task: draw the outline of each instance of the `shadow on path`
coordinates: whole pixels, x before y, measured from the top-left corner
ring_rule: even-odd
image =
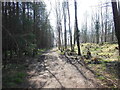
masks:
[[[91,70],[84,65],[81,61],[82,60],[75,60],[70,58],[65,54],[63,57],[63,58],[59,57],[62,59],[65,59],[66,61],[66,63],[68,63],[74,66],[76,69],[80,74],[80,76],[81,74],[83,78],[84,78],[87,85],[88,88],[88,82],[90,82],[97,87],[100,86],[98,84],[91,79],[86,76],[85,73],[89,70],[91,72],[93,71]],[[82,72],[86,70],[81,71],[83,70],[80,70],[80,67],[78,67],[78,65],[81,66],[81,68],[87,69],[87,71],[86,72]],[[65,56],[66,57],[64,57],[64,56]],[[78,63],[79,64],[77,64],[77,63]]]
[[[47,68],[45,67],[47,67],[46,64],[45,59],[49,59],[47,58],[52,59],[54,59],[50,56],[44,55],[40,55],[37,61],[37,63],[36,61],[34,66],[30,68],[31,71],[34,70],[36,71],[31,75],[29,77],[26,82],[27,82],[28,85],[26,85],[27,87],[34,88],[38,87],[38,84],[39,86],[39,88],[44,88],[45,84],[46,86],[47,81],[43,82],[39,81],[36,79],[34,82],[32,80],[32,84],[30,80],[29,82],[29,78],[35,77],[43,74],[44,76],[45,71],[48,71],[55,79],[59,84],[60,86],[60,88],[64,88],[62,84],[58,78]],[[40,73],[43,72],[42,74]],[[37,83],[39,82],[39,84]],[[55,58],[56,58],[56,57],[55,56]],[[52,82],[51,81],[51,83],[52,83]]]

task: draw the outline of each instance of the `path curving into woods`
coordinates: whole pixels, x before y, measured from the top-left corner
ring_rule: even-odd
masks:
[[[29,88],[96,88],[101,87],[98,80],[96,80],[93,73],[89,70],[85,68],[85,66],[79,63],[74,60],[73,59],[71,63],[70,60],[63,55],[64,56],[59,55],[56,49],[51,49],[53,50],[48,51],[40,56],[39,57],[39,58],[35,60],[29,65],[28,72],[29,76],[27,77],[27,81],[25,82],[24,87]]]

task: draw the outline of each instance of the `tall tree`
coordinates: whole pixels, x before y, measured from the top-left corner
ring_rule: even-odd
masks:
[[[65,45],[65,49],[67,49],[67,36],[66,23],[66,8],[67,4],[65,0],[62,4],[63,6],[63,10],[64,22],[64,39]]]
[[[115,29],[116,36],[118,40],[119,52],[119,56],[120,54],[120,12],[118,6],[117,8],[117,4],[116,0],[113,1],[115,2],[112,2],[112,6],[113,14],[114,21]]]
[[[45,18],[49,16],[48,15],[46,10],[46,6],[44,2],[42,1],[37,3],[31,2],[16,2],[12,1],[14,2],[2,2],[2,21],[3,19],[2,27],[2,35],[3,35],[2,39],[2,43],[3,55],[5,58],[2,58],[8,60],[7,58],[14,58],[15,56],[19,58],[21,58],[18,56],[29,55],[31,56],[33,54],[33,50],[37,47],[38,48],[51,48],[49,47],[53,46],[53,31],[48,18]],[[10,56],[9,54],[8,52],[10,52]],[[51,43],[49,42],[50,40],[51,42]],[[34,45],[33,43],[34,40]],[[45,35],[42,35],[43,34]]]
[[[69,29],[70,39],[71,51],[73,50],[72,41],[72,35],[71,28],[70,15],[69,5],[69,1],[67,0],[67,7],[68,13],[69,25]]]
[[[99,41],[99,30],[100,26],[99,21],[99,16],[97,14],[96,19],[95,25],[96,33],[96,42],[98,45]]]
[[[76,0],[74,0],[75,13],[75,21],[76,33],[77,43],[78,51],[78,55],[81,55],[80,47],[79,38],[79,32],[78,27],[77,14],[77,4]]]
[[[62,50],[62,43],[63,37],[61,37],[62,35],[62,26],[61,22],[62,20],[61,15],[62,17],[62,12],[60,4],[60,2],[56,2],[55,15],[56,13],[56,26],[58,37],[58,41],[57,39],[58,45],[58,49],[61,50]]]
[[[86,21],[85,19],[85,24],[84,35],[84,39],[85,43],[86,43],[88,39],[87,38],[88,34],[87,36],[88,29],[87,31],[88,27],[87,29],[87,13],[84,14],[86,14],[85,17]]]
[[[104,35],[104,30],[103,17],[103,11],[101,6],[101,43],[103,43],[104,39],[103,41],[104,37],[103,38]]]
[[[107,13],[108,15],[108,7],[106,2],[106,11],[105,24],[105,42],[107,42],[107,34],[108,26],[107,28],[108,22],[107,23],[108,18],[107,20],[108,16]]]

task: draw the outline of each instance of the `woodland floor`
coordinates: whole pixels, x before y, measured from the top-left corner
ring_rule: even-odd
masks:
[[[53,49],[49,51],[48,51],[41,55],[35,60],[34,59],[28,67],[27,71],[28,75],[25,82],[22,85],[23,88],[99,88],[97,87],[101,88],[103,87],[100,83],[100,81],[94,77],[94,74],[89,70],[88,70],[82,62],[78,62],[75,60],[70,60],[70,59],[65,57],[64,55],[60,55],[57,51],[57,49]]]
[[[50,50],[39,50],[38,54],[37,56],[33,58],[28,56],[22,57],[17,61],[21,61],[18,63],[14,62],[18,59],[9,60],[12,62],[7,64],[6,68],[3,68],[2,72],[3,88],[117,88],[119,84],[118,81],[119,81],[118,77],[120,64],[118,61],[118,50],[116,49],[117,45],[118,44],[106,44],[102,45],[94,44],[86,43],[88,44],[82,44],[81,47],[82,54],[84,57],[87,53],[87,47],[91,51],[92,57],[91,59],[83,59],[79,56],[76,54],[70,55],[69,51],[64,52],[60,52],[57,48],[54,48]],[[94,63],[95,58],[96,59],[97,59],[99,63]],[[76,52],[77,52],[77,48],[75,47]]]

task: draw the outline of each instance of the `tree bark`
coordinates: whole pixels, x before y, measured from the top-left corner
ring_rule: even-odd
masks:
[[[119,52],[119,57],[120,55],[120,13],[117,8],[117,3],[116,2],[112,2],[112,6],[113,14],[114,21],[115,29],[116,36],[118,40]]]
[[[74,0],[75,12],[75,23],[76,31],[77,43],[78,51],[78,55],[80,55],[81,57],[80,47],[79,43],[80,45],[79,40],[79,32],[78,28],[77,15],[77,5],[76,0]]]
[[[66,10],[66,4],[65,3],[67,2],[63,2],[63,9],[64,21],[64,37],[65,45],[65,49],[67,49],[67,37],[66,24],[66,13],[65,8]]]
[[[104,37],[102,36],[104,36],[104,32],[103,29],[104,29],[103,25],[104,27],[103,22],[103,17],[102,6],[101,9],[101,27],[102,31],[101,36],[101,43],[103,43],[104,39],[103,41]]]
[[[73,50],[72,43],[72,35],[71,28],[70,19],[70,15],[69,6],[69,2],[67,0],[67,6],[68,12],[69,24],[69,29],[70,39],[71,51]]]
[[[105,26],[105,42],[107,42],[107,10],[108,12],[107,8],[107,4],[106,7],[106,15]]]

